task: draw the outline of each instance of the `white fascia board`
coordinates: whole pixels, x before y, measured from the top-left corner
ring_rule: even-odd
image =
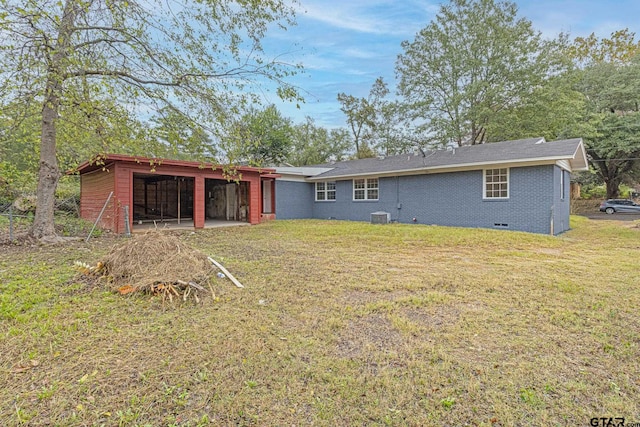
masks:
[[[279,177],[275,180],[277,181],[298,182],[308,183],[307,177],[300,175],[295,175],[279,173],[280,177]]]
[[[573,156],[571,164],[573,170],[580,171],[588,170],[588,162],[586,152],[583,141],[581,140]]]
[[[284,175],[295,175],[300,176],[311,177],[320,174],[325,173],[334,169],[334,168],[308,167],[275,167],[276,173]]]

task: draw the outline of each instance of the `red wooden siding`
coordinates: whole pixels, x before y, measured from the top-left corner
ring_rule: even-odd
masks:
[[[105,170],[100,169],[81,175],[81,187],[80,214],[82,218],[95,223],[111,192],[114,191],[114,193],[102,216],[99,226],[108,230],[117,231],[116,223],[117,219],[116,201],[114,181],[115,181],[115,174],[112,164],[105,167]]]

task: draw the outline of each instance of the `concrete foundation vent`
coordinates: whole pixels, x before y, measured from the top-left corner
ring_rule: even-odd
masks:
[[[381,211],[371,213],[371,223],[374,224],[386,224],[390,222],[390,213]]]

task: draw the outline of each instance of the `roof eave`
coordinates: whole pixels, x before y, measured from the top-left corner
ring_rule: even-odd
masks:
[[[585,149],[583,140],[581,138],[572,159],[570,160],[571,166],[573,171],[585,171],[589,169],[588,160],[586,153],[586,149]]]
[[[455,172],[484,169],[491,166],[512,167],[519,167],[554,164],[562,160],[572,160],[574,156],[568,156],[555,156],[543,158],[503,161],[478,162],[454,165],[428,166],[417,168],[387,171],[383,172],[375,172],[357,173],[327,176],[321,176],[307,177],[307,180],[312,182],[319,181],[346,179],[351,179],[361,177],[379,177],[400,176],[422,174]]]
[[[175,160],[160,158],[153,158],[138,156],[131,156],[116,154],[107,154],[100,157],[105,164],[115,162],[122,162],[140,164],[148,164],[152,166],[172,166],[203,169],[208,168],[217,169],[221,169],[225,167],[224,165],[210,163],[191,161]],[[230,166],[239,172],[256,172],[262,175],[269,174],[276,174],[275,168],[244,166]],[[78,173],[82,174],[86,169],[93,170],[102,167],[91,161],[85,161],[76,168],[68,173]]]

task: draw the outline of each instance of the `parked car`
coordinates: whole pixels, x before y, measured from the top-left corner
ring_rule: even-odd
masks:
[[[608,214],[619,213],[640,213],[640,205],[628,199],[609,199],[601,203],[599,210]]]

